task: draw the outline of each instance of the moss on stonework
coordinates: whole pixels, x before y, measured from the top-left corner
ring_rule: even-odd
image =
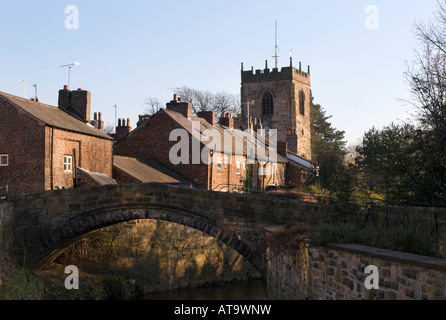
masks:
[[[44,295],[44,283],[42,279],[33,274],[29,271],[25,269],[21,268],[16,268],[14,276],[7,280],[3,283],[3,287],[0,288],[0,300],[41,300]]]

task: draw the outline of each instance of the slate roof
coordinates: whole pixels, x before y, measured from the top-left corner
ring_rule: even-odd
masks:
[[[178,184],[190,184],[190,182],[184,179],[180,176],[171,171],[162,165],[158,162],[154,160],[141,160],[134,158],[114,155],[113,166],[119,169],[133,177],[143,183],[155,183]]]
[[[29,100],[8,94],[0,92],[0,104],[3,99],[28,113],[33,117],[43,122],[47,125],[53,127],[78,133],[89,135],[109,140],[113,140],[111,137],[89,124],[82,122],[56,107]]]
[[[113,179],[111,178],[107,175],[103,173],[92,172],[82,168],[78,167],[77,169],[82,171],[83,172],[95,181],[100,185],[115,185],[118,183]]]
[[[197,117],[192,117],[189,120],[180,113],[166,109],[162,109],[158,112],[164,112],[176,122],[181,127],[188,131],[188,133],[200,140],[207,148],[214,151],[224,153],[229,153],[235,155],[242,155],[249,156],[258,160],[267,162],[269,161],[268,144],[268,137],[265,136],[259,139],[254,135],[248,135],[243,131],[236,129],[230,129],[217,123],[216,122],[213,126],[204,119]],[[207,141],[212,141],[204,134],[207,129],[216,131],[221,138],[220,144],[212,143],[209,147]],[[277,155],[276,163],[288,163],[288,159],[278,154]],[[256,146],[263,146],[266,151],[265,155],[257,152]],[[200,125],[195,127],[191,124],[194,121]],[[232,138],[233,139],[226,139],[225,135]],[[247,142],[244,143],[245,138]]]
[[[289,159],[291,164],[297,165],[299,167],[310,171],[314,169],[314,164],[311,162],[300,157],[294,153],[290,152],[287,153],[287,158]]]

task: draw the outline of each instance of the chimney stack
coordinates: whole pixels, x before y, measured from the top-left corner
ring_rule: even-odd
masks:
[[[91,122],[91,126],[92,125],[99,130],[103,132],[104,130],[104,122],[102,120],[102,114],[103,113],[99,112],[100,113],[94,112],[94,118]]]
[[[288,128],[287,136],[286,137],[286,141],[288,146],[288,150],[296,154],[297,154],[298,146],[298,137],[296,132],[296,128]]]
[[[67,85],[65,85],[63,90],[59,90],[59,101],[58,105],[60,109],[68,113],[74,117],[77,118],[85,123],[90,123],[91,119],[91,92],[80,89],[76,91],[70,91]]]
[[[229,113],[224,113],[219,120],[219,124],[223,126],[227,127],[230,129],[234,129],[234,121],[231,114]]]
[[[166,105],[166,109],[169,110],[181,113],[182,115],[188,119],[192,118],[191,117],[192,111],[192,104],[187,102],[182,102],[180,98],[179,99],[177,94],[174,94],[174,99],[168,103]]]
[[[127,121],[124,119],[118,119],[118,127],[116,127],[116,140],[118,141],[120,140],[127,135],[132,131],[132,127],[130,125],[130,119],[127,119]]]
[[[288,152],[288,146],[287,142],[282,141],[278,141],[277,144],[277,150],[278,154],[279,154],[286,157],[286,156]]]
[[[143,123],[145,121],[151,117],[152,116],[147,114],[145,115],[139,115],[139,121],[137,123],[137,127],[141,126]]]
[[[212,125],[216,124],[215,123],[215,113],[212,111],[200,111],[202,112],[198,112],[197,115],[198,117],[203,118],[209,123]]]

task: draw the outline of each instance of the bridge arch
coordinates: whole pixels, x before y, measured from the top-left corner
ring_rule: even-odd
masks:
[[[125,203],[127,204],[112,205],[96,208],[75,214],[53,228],[53,230],[47,230],[41,240],[32,247],[29,248],[30,252],[34,252],[32,260],[28,262],[32,268],[41,268],[58,257],[62,252],[66,248],[77,240],[90,233],[108,226],[134,220],[160,220],[175,223],[198,230],[219,240],[237,252],[253,265],[263,276],[265,270],[263,255],[252,249],[240,235],[219,225],[218,221],[212,218],[197,212],[183,208],[171,205],[158,203],[146,204],[148,203]]]

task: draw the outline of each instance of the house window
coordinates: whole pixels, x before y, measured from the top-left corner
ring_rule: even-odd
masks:
[[[9,166],[9,155],[5,154],[1,155],[0,156],[0,167],[4,167]]]
[[[241,175],[241,162],[239,161],[237,161],[236,166],[236,173],[237,175]]]
[[[70,155],[65,155],[64,158],[64,171],[68,172],[72,172],[73,157]]]
[[[217,167],[217,172],[221,172],[219,173],[223,172],[223,161],[220,157],[218,160]]]
[[[299,96],[299,110],[301,115],[305,115],[305,93],[302,91],[300,91]]]
[[[274,112],[274,108],[273,97],[271,93],[270,92],[266,92],[263,97],[262,104],[262,108],[263,114],[267,114],[266,115],[275,113]]]

